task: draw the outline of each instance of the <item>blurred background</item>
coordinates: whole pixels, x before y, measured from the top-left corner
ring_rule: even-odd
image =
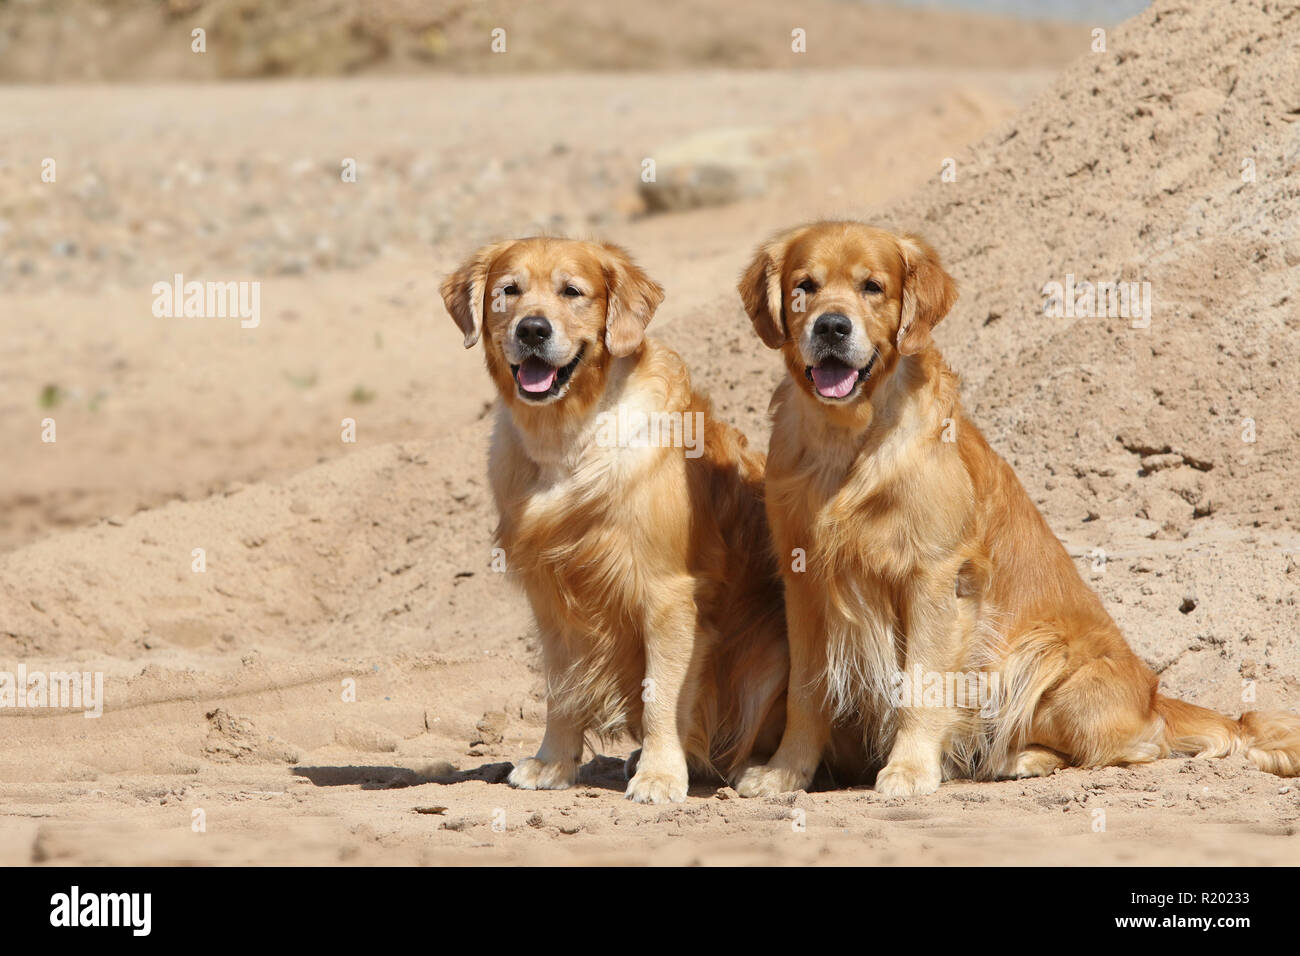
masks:
[[[897,0],[888,4],[840,0],[793,4],[764,0],[748,3],[668,0],[646,16],[628,8],[569,0],[527,3],[496,0],[172,0],[6,0],[0,7],[0,79],[11,82],[158,81],[429,72],[507,73],[566,70],[672,70],[690,67],[723,69],[846,66],[980,65],[1010,68],[1056,63],[1066,41],[1061,25],[1110,26],[1146,8],[1147,0]],[[484,33],[498,27],[517,32],[518,43],[507,57],[485,57]],[[800,24],[815,37],[804,60],[791,60],[786,24]],[[189,30],[201,26],[213,42],[209,57],[190,56]]]
[[[488,395],[463,358],[436,347],[434,276],[485,239],[544,231],[616,238],[649,262],[672,291],[658,324],[666,326],[691,295],[728,286],[742,249],[792,216],[854,214],[937,175],[943,160],[1008,117],[1089,46],[1091,32],[1140,8],[1137,1],[905,3],[665,0],[648,11],[579,0],[515,3],[496,0],[0,0],[0,293],[6,298],[4,357],[0,366],[0,441],[12,452],[0,476],[0,549],[12,549],[46,532],[286,473],[341,451],[333,423],[364,405],[367,440],[392,440],[477,415]],[[261,281],[263,318],[257,331],[218,321],[155,321],[150,287],[177,274],[204,281]],[[70,440],[34,454],[32,414],[53,409]],[[668,271],[686,261],[702,266],[680,281]],[[657,184],[641,182],[646,158],[655,159]],[[345,160],[355,164],[356,182],[342,181]],[[42,180],[45,160],[54,160],[54,183]]]

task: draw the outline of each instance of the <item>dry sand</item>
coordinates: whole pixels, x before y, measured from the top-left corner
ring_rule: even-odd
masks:
[[[542,730],[541,686],[525,602],[488,565],[493,512],[484,477],[490,383],[435,299],[437,279],[481,239],[547,228],[622,241],[670,291],[651,331],[682,352],[720,412],[765,444],[767,399],[781,372],[744,321],[733,283],[754,245],[774,228],[818,215],[849,215],[922,232],[945,254],[963,297],[938,334],[972,411],[1169,691],[1223,710],[1300,705],[1296,375],[1300,176],[1300,7],[1216,2],[1185,8],[1166,2],[1109,35],[1109,53],[1083,55],[1063,73],[925,68],[536,76],[389,78],[233,85],[0,90],[9,135],[0,183],[0,287],[6,292],[0,391],[0,644],[5,668],[103,671],[107,701],[100,719],[62,711],[4,711],[0,753],[0,863],[1300,863],[1300,784],[1256,772],[1241,758],[1062,773],[1038,781],[945,784],[936,795],[900,802],[860,789],[745,802],[701,785],[682,807],[638,807],[621,799],[623,742],[609,744],[571,792],[519,793],[501,783],[511,760],[533,753]],[[808,153],[808,167],[770,195],[719,209],[639,217],[635,185],[640,158],[695,131],[722,126],[786,130]],[[178,271],[195,278],[262,280],[262,325],[152,317],[150,285]],[[1066,277],[1151,282],[1151,328],[1120,318],[1045,318],[1041,288]],[[59,156],[59,185],[32,182],[45,155]],[[338,162],[358,157],[360,182],[340,184]],[[57,443],[39,442],[43,417],[57,419]],[[342,418],[357,420],[357,443],[339,441]],[[207,571],[192,572],[192,549],[205,548]],[[938,175],[951,156],[957,181]]]
[[[903,8],[860,0],[747,0],[729,3],[715,0],[659,0],[650,8],[583,0],[520,3],[515,0],[175,0],[144,4],[134,0],[27,0],[0,6],[0,82],[66,82],[108,80],[204,80],[274,76],[322,76],[443,72],[501,74],[565,71],[673,71],[685,68],[816,69],[834,65],[1056,68],[1074,57],[1089,36],[1089,24],[1021,20],[988,14]],[[196,55],[193,30],[202,29],[204,53]],[[800,53],[792,45],[796,29],[807,42]]]

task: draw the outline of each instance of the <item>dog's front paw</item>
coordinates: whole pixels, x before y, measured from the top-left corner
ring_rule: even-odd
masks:
[[[679,803],[684,801],[687,794],[688,782],[687,775],[653,771],[646,769],[637,771],[628,784],[625,794],[627,799],[640,803],[659,804],[672,802]]]
[[[577,775],[577,765],[571,762],[547,763],[537,758],[528,758],[514,767],[507,779],[509,784],[515,788],[534,790],[556,790],[567,789],[575,783]]]
[[[935,792],[939,787],[942,777],[940,768],[902,762],[888,764],[877,774],[874,790],[885,797],[911,797]]]
[[[806,789],[812,778],[812,774],[806,774],[790,768],[770,764],[752,766],[746,769],[737,781],[735,787],[736,791],[743,797],[771,796],[783,793]]]

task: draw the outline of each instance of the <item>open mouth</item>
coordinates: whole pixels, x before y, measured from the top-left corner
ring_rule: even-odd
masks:
[[[841,400],[850,396],[861,384],[869,379],[872,369],[879,355],[878,351],[873,351],[871,358],[865,367],[858,369],[833,358],[826,359],[818,366],[806,366],[805,373],[820,397],[832,400]]]
[[[553,366],[537,356],[531,356],[518,365],[511,365],[512,374],[517,384],[518,394],[523,398],[530,401],[539,401],[560,395],[567,385],[574,371],[584,355],[585,343],[571,362],[561,367]]]

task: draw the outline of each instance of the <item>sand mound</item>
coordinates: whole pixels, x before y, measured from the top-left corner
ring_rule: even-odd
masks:
[[[1143,517],[1158,523],[1159,537],[1186,538],[1194,520],[1213,516],[1243,526],[1295,532],[1298,514],[1293,482],[1300,456],[1300,425],[1292,411],[1300,350],[1300,223],[1295,216],[1300,186],[1300,10],[1267,3],[1161,4],[1111,34],[1108,53],[1084,56],[1031,108],[957,160],[957,182],[934,186],[885,213],[891,221],[923,229],[937,242],[962,283],[962,301],[942,340],[964,377],[977,419],[1004,438],[1003,450],[1059,480],[1049,500],[1053,511]],[[1081,280],[1150,283],[1150,329],[1118,317],[1051,318],[1042,314],[1045,283],[1065,283],[1067,274]],[[1154,457],[1177,455],[1168,470]]]

